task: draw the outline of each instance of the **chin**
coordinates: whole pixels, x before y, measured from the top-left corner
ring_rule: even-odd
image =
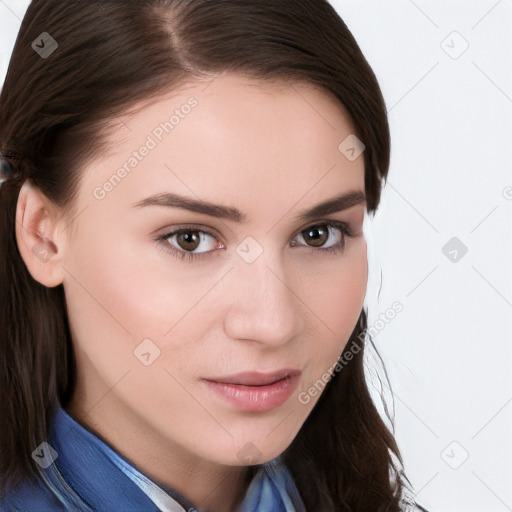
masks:
[[[259,434],[251,438],[246,438],[242,440],[233,441],[230,446],[220,450],[214,454],[216,461],[222,464],[233,466],[247,466],[263,464],[268,462],[274,459],[283,453],[288,447],[293,439],[287,440],[282,439],[271,441],[263,435]]]

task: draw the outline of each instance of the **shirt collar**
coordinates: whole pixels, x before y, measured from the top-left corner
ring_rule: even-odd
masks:
[[[54,486],[57,481],[67,494],[74,493],[72,502],[81,501],[92,510],[108,510],[114,512],[146,511],[151,512],[176,512],[201,511],[184,496],[174,489],[152,479],[120,454],[104,440],[71,417],[63,408],[59,407],[55,415],[49,443],[56,453],[53,471],[50,475]],[[240,512],[264,512],[271,510],[278,512],[301,512],[305,509],[289,472],[279,457],[259,467],[250,485],[240,508]]]
[[[73,418],[60,406],[55,415],[49,443],[57,453],[55,464],[64,479],[75,492],[94,510],[130,511],[185,512],[194,505],[176,491],[157,484],[103,440]]]

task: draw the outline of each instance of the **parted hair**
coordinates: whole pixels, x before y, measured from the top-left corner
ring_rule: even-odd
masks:
[[[343,20],[327,0],[33,0],[23,18],[0,96],[0,152],[9,155],[20,177],[4,182],[0,190],[0,492],[4,493],[25,479],[35,480],[37,473],[30,453],[49,437],[56,408],[67,405],[74,391],[76,366],[63,286],[46,287],[32,278],[18,250],[15,232],[15,212],[21,184],[28,179],[72,218],[81,175],[88,162],[108,147],[108,123],[141,100],[152,100],[186,82],[212,79],[220,74],[235,72],[260,80],[303,81],[322,88],[340,102],[351,117],[356,136],[364,143],[365,187],[368,212],[375,213],[388,172],[391,142],[385,102],[375,75]],[[291,445],[282,454],[309,512],[393,512],[403,510],[408,482],[397,443],[371,398],[363,361],[366,346],[374,343],[367,334],[367,312],[363,308],[342,357],[347,354],[354,340],[361,348],[341,371],[335,372]],[[43,59],[32,46],[44,31],[59,44],[52,54]]]

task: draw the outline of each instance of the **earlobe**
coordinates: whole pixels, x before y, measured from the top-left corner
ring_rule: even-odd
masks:
[[[59,218],[57,209],[45,195],[27,179],[20,190],[17,203],[15,229],[18,248],[28,270],[35,280],[48,287],[55,287],[63,282],[63,275],[62,260],[64,252],[64,237],[59,235],[58,226]]]

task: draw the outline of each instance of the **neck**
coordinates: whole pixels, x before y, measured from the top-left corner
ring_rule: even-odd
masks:
[[[176,490],[204,512],[236,512],[244,498],[255,471],[253,467],[221,465],[201,458],[189,452],[180,446],[154,432],[149,432],[148,427],[141,418],[135,417],[124,408],[105,399],[92,409],[83,403],[83,399],[72,400],[66,408],[67,412],[84,426],[107,441],[117,451],[153,480]],[[154,447],[159,447],[155,452]]]

